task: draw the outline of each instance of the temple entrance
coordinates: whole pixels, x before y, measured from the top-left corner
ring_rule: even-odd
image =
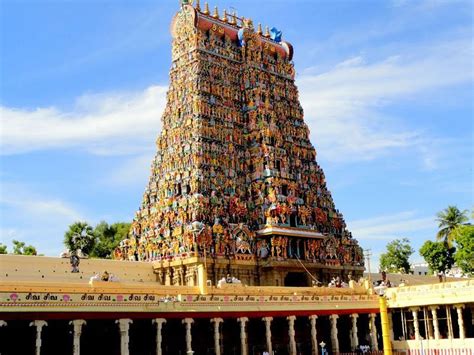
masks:
[[[285,278],[284,282],[284,286],[297,287],[309,287],[307,274],[304,272],[289,272]]]

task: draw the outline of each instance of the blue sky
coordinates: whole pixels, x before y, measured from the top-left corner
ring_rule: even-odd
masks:
[[[318,161],[325,171],[336,205],[343,213],[350,229],[363,247],[372,249],[374,266],[389,240],[407,236],[417,251],[425,239],[434,238],[437,227],[434,215],[451,203],[465,210],[473,207],[473,129],[472,1],[430,0],[246,1],[227,0],[210,2],[221,9],[235,7],[241,15],[283,31],[284,39],[294,44],[297,82]],[[130,221],[139,205],[148,176],[167,86],[171,55],[169,27],[172,16],[178,9],[178,1],[78,1],[20,1],[5,0],[1,2],[0,173],[0,241],[10,246],[12,238],[36,245],[40,253],[57,256],[61,251],[63,234],[69,224],[77,220],[86,220],[93,224],[102,221]],[[412,261],[421,261],[417,254]]]

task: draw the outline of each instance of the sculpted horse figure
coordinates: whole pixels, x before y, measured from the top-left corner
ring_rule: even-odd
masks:
[[[237,236],[236,241],[236,253],[243,254],[251,254],[251,246],[249,242],[245,240],[240,236]]]

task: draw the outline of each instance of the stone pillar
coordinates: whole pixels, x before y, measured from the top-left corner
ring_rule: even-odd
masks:
[[[40,355],[41,353],[41,346],[42,342],[41,338],[42,328],[45,326],[47,326],[47,322],[42,320],[36,320],[32,322],[28,325],[36,327],[36,332],[35,351],[35,355]]]
[[[73,355],[79,355],[80,353],[80,339],[82,331],[82,326],[86,324],[85,320],[78,319],[69,322],[70,325],[73,325]]]
[[[317,334],[316,323],[318,316],[316,315],[310,315],[309,318],[311,326],[311,337],[312,351],[312,355],[318,355],[319,349],[318,350]]]
[[[129,325],[134,322],[130,319],[120,319],[115,321],[115,323],[119,325],[120,337],[120,343],[121,355],[129,355]]]
[[[168,267],[165,272],[165,280],[164,285],[166,285],[168,286],[172,284],[172,276],[171,269],[172,268]]]
[[[297,355],[297,350],[295,338],[295,334],[294,323],[296,319],[296,316],[288,316],[287,318],[288,322],[289,330],[288,330],[290,346],[290,355]]]
[[[272,349],[271,332],[271,323],[273,319],[272,317],[265,317],[261,319],[265,322],[266,332],[266,333],[267,352],[272,355],[273,351]]]
[[[370,313],[369,316],[370,339],[370,341],[371,351],[378,351],[377,332],[375,318],[376,318],[376,314],[374,313]]]
[[[205,265],[201,264],[197,266],[197,281],[200,291],[201,294],[206,294],[207,292],[207,279],[208,281],[207,273],[207,269]]]
[[[158,271],[157,269],[157,279],[160,284],[160,285],[164,285],[164,273],[163,269],[159,269]]]
[[[332,352],[334,353],[338,353],[339,351],[338,331],[337,327],[337,323],[338,315],[334,314],[333,314],[329,316],[331,325],[331,338]]]
[[[460,339],[465,339],[465,330],[464,325],[463,314],[464,304],[456,304],[455,306],[457,313],[458,318],[459,336]]]
[[[419,319],[418,321],[418,308],[413,308],[409,309],[411,310],[413,318],[413,322],[415,334],[415,340],[420,340]]]
[[[432,318],[434,331],[434,339],[438,340],[439,339],[440,339],[439,323],[438,322],[437,311],[438,307],[436,306],[431,306],[430,309],[432,314]]]
[[[451,307],[450,305],[446,305],[446,310],[448,329],[448,339],[450,339],[450,340],[454,338],[452,323],[451,311]]]
[[[153,319],[151,323],[156,324],[156,332],[157,330],[156,337],[156,355],[162,355],[162,330],[163,326],[166,322],[166,319],[162,318],[155,318],[157,319]]]
[[[210,320],[212,324],[213,322],[214,324],[214,338],[215,354],[217,355],[221,355],[220,338],[220,323],[224,322],[222,318],[213,318]]]
[[[246,317],[240,317],[242,318],[237,318],[237,320],[240,324],[240,330],[241,350],[241,355],[248,355],[248,346],[247,342],[246,325],[247,321],[248,323],[248,318]]]
[[[191,318],[186,318],[182,320],[182,324],[185,324],[186,330],[186,348],[187,354],[193,354],[192,346],[192,342],[191,325],[195,321]]]
[[[359,344],[358,338],[358,334],[357,319],[359,317],[358,314],[354,313],[350,315],[352,324],[351,333],[351,350],[354,351],[358,348]]]

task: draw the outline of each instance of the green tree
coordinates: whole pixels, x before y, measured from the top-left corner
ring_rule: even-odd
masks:
[[[14,240],[12,241],[13,245],[13,254],[20,255],[37,255],[37,251],[35,247],[31,245],[26,245],[25,242],[17,241],[18,240]]]
[[[87,222],[76,222],[70,225],[64,236],[64,244],[71,252],[76,251],[80,249],[84,254],[89,254],[93,250],[95,242],[95,237],[93,229]]]
[[[381,255],[380,260],[380,267],[382,271],[391,272],[398,272],[409,273],[410,267],[409,258],[414,252],[413,248],[411,247],[408,238],[404,238],[402,239],[397,239],[387,244],[386,249],[387,251]]]
[[[7,248],[7,246],[1,243],[0,244],[0,254],[6,254],[8,253]]]
[[[454,258],[457,266],[467,275],[474,276],[474,225],[464,225],[456,228],[453,232],[457,248]]]
[[[429,266],[431,271],[439,273],[439,272],[444,273],[451,268],[454,263],[454,255],[456,248],[448,246],[447,242],[435,242],[428,240],[422,246],[419,251],[420,254],[424,259]]]
[[[454,238],[452,234],[453,230],[457,227],[468,221],[467,210],[461,211],[455,206],[448,206],[447,208],[437,214],[437,219],[436,219],[439,223],[439,230],[437,234],[437,240],[445,242],[450,247],[452,247]]]
[[[110,225],[103,221],[96,226],[94,230],[94,234],[96,239],[95,244],[89,256],[100,258],[112,258],[114,250],[115,250],[121,241],[127,237],[130,227],[130,223],[125,223],[121,222]]]

